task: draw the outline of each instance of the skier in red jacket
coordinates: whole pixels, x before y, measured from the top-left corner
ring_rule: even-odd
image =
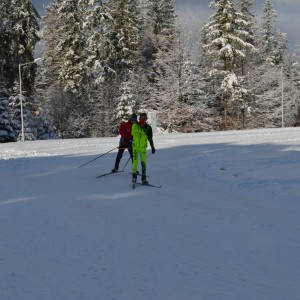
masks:
[[[131,139],[131,130],[133,123],[137,122],[137,114],[133,113],[130,119],[126,122],[122,122],[120,125],[119,132],[121,136],[119,146],[119,150],[115,161],[115,165],[111,172],[115,173],[116,172],[117,172],[119,168],[119,164],[126,148],[127,149],[133,162]]]

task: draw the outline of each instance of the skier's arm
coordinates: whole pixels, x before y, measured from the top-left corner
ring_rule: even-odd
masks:
[[[153,133],[152,128],[149,124],[147,127],[147,137],[151,147],[152,153],[153,154],[154,154],[156,150],[155,149],[153,139]]]

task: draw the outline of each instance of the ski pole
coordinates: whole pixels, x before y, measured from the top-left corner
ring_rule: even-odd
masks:
[[[123,171],[124,171],[128,163],[131,158],[130,156],[127,161],[122,170]]]
[[[91,160],[78,167],[79,168],[80,168],[90,163],[103,156],[109,153],[118,148],[119,147],[116,147],[107,152],[102,154]]]

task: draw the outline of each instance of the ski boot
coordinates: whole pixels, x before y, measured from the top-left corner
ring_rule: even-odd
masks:
[[[116,168],[114,168],[110,171],[113,173],[117,173],[118,172],[118,168],[114,167]]]
[[[134,173],[132,175],[132,189],[134,189],[136,184],[137,179],[137,175],[138,174]]]
[[[142,176],[142,184],[145,185],[149,184],[149,183],[146,178],[146,176],[144,173]]]

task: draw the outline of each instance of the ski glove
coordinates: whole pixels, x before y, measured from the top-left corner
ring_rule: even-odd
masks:
[[[151,146],[152,153],[153,155],[156,151],[154,147],[155,146]]]

